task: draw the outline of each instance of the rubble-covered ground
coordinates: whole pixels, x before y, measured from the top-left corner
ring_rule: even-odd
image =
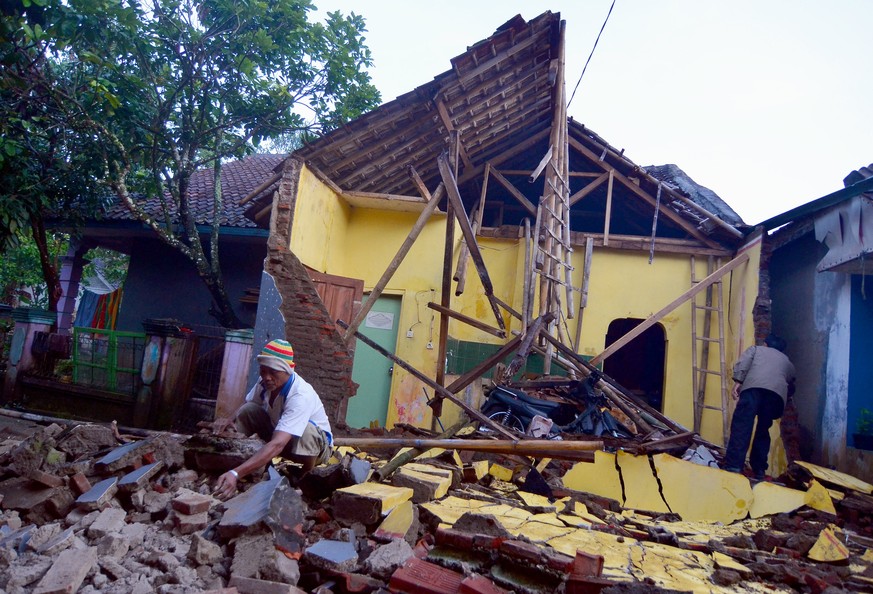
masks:
[[[653,456],[598,452],[594,462],[575,462],[434,449],[391,472],[379,473],[394,452],[367,453],[338,447],[332,462],[298,478],[295,466],[279,461],[259,475],[242,481],[240,494],[224,503],[211,496],[218,473],[239,463],[260,445],[258,441],[201,434],[190,437],[156,433],[144,438],[124,437],[107,425],[70,423],[35,426],[28,436],[0,433],[0,592],[142,592],[188,593],[206,591],[252,593],[309,592],[537,592],[873,592],[873,486],[811,465],[795,465],[777,482],[752,483],[745,477],[660,454]]]

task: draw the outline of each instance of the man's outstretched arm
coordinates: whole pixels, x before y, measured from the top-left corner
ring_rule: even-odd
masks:
[[[291,439],[292,435],[282,431],[274,431],[271,440],[263,445],[257,452],[244,462],[235,468],[221,475],[217,481],[215,493],[221,499],[227,499],[236,492],[238,479],[269,463],[273,458],[280,454]]]

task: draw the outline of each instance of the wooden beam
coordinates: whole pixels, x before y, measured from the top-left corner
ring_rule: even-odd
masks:
[[[581,189],[572,195],[570,197],[568,202],[571,207],[579,201],[594,191],[605,181],[609,178],[609,172],[604,172],[598,176],[598,177]]]
[[[711,239],[701,231],[694,225],[682,217],[672,209],[662,204],[661,207],[661,212],[684,230],[700,241],[711,247],[722,247],[717,242]],[[621,184],[646,201],[650,206],[655,207],[655,200],[647,192],[636,185],[619,171],[615,171],[614,176]],[[593,161],[603,167],[605,171],[609,170],[608,164],[603,164],[599,159],[599,155],[597,155],[574,138],[570,136],[569,141],[570,145]]]
[[[603,449],[605,443],[601,440],[584,441],[576,440],[557,441],[541,439],[525,439],[519,440],[512,437],[508,440],[472,439],[434,439],[412,438],[361,438],[337,437],[334,441],[336,446],[352,447],[364,450],[381,449],[395,449],[407,447],[418,449],[430,449],[435,448],[517,455],[540,458],[544,457],[571,460],[588,460],[586,453]]]
[[[456,282],[455,296],[460,296],[464,292],[468,266],[469,250],[465,241],[460,251],[456,272],[453,278]],[[489,164],[486,165],[478,206],[473,222],[473,229],[475,234],[477,234],[482,225],[488,185],[491,169]]]
[[[453,393],[424,374],[359,332],[354,332],[355,337],[381,354],[386,357],[434,390],[439,397],[447,399],[460,407],[472,418],[477,420],[510,439],[515,439],[514,435],[501,425],[490,419],[463,401],[456,398]],[[335,322],[346,330],[348,326],[342,319]]]
[[[305,164],[308,169],[321,181],[331,188],[336,194],[341,195],[345,192],[340,187],[316,166],[309,161],[308,160]]]
[[[497,170],[493,169],[491,173],[496,180],[534,217],[536,214],[536,207],[516,188]]]
[[[614,173],[614,169],[609,170],[608,182],[606,206],[603,239],[603,245],[608,247],[609,235],[609,231],[611,216],[613,191]]]
[[[242,206],[258,196],[262,192],[282,178],[284,174],[284,169],[276,173],[249,193],[238,202],[238,205]]]
[[[480,278],[486,295],[489,299],[499,327],[505,331],[505,324],[491,296],[494,294],[493,285],[487,271],[484,261],[461,199],[453,174],[449,167],[446,155],[442,154],[438,159],[439,168],[449,199],[455,210],[455,215],[458,221]]]
[[[517,349],[520,343],[521,338],[517,336],[504,345],[496,352],[492,355],[478,364],[472,369],[462,376],[457,379],[445,389],[452,393],[456,394],[465,388],[506,357]]]
[[[656,238],[656,252],[673,253],[692,255],[713,255],[719,257],[730,257],[733,253],[725,248],[714,248],[706,246],[695,240],[668,238]],[[613,249],[650,252],[650,237],[645,237],[614,234],[610,234],[608,248]],[[484,237],[517,240],[519,235],[519,227],[512,225],[507,226],[484,228],[479,230],[477,235]],[[604,247],[602,234],[598,233],[578,232],[571,232],[571,247],[584,247],[588,236],[594,239],[594,247]]]
[[[369,192],[349,191],[342,192],[343,197],[350,198],[357,198],[378,199],[394,201],[408,202],[418,204],[422,204],[427,201],[421,197]]]
[[[439,203],[442,184],[437,189],[437,193],[432,197],[413,167],[409,167],[409,174],[416,186],[422,194],[423,199],[427,200],[427,204],[420,214],[416,222],[396,254],[352,320],[344,337],[346,343],[350,342],[355,332],[366,317],[416,240]]]
[[[456,131],[444,102],[436,98],[434,102],[441,120],[444,126],[449,133]],[[469,169],[473,167],[473,164],[469,157],[463,144],[459,140],[459,154],[465,166],[465,169]]]
[[[550,161],[552,157],[554,149],[553,145],[549,147],[546,153],[535,170],[531,174],[528,179],[529,183],[534,183],[539,176]]]
[[[575,350],[579,350],[581,342],[582,323],[584,310],[587,305],[589,290],[590,273],[593,257],[593,238],[587,237],[585,247],[585,258],[584,263],[583,278],[581,286],[581,294],[574,345]]]
[[[547,128],[523,141],[512,146],[513,147],[497,156],[493,157],[489,160],[492,168],[496,167],[507,160],[527,150],[533,145],[547,137],[549,133],[549,129]],[[483,172],[485,165],[476,166],[473,170],[467,171],[458,178],[457,185],[462,185],[479,175]]]
[[[619,339],[590,361],[591,365],[597,365],[655,324],[677,308],[739,266],[748,261],[749,254],[744,252],[721,267],[675,299],[669,304],[651,316]]]
[[[505,338],[506,334],[505,330],[498,329],[483,323],[475,319],[435,303],[429,302],[426,306],[438,312],[460,321],[499,338]]]

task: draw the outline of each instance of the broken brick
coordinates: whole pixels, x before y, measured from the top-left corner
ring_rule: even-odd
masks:
[[[389,583],[389,587],[392,591],[409,592],[415,592],[421,594],[454,594],[458,592],[464,577],[460,574],[412,556],[405,565],[394,572]]]
[[[358,565],[358,555],[354,543],[336,540],[322,539],[306,549],[303,558],[316,567],[327,570],[342,573],[354,571]]]
[[[107,503],[114,495],[117,491],[117,487],[118,477],[112,477],[101,481],[96,484],[88,491],[80,496],[76,500],[76,504],[87,509],[98,509]]]
[[[509,594],[509,591],[502,588],[493,583],[490,579],[480,575],[473,575],[465,578],[461,583],[459,589],[459,594]]]
[[[236,589],[241,594],[305,594],[305,591],[298,588],[290,584],[237,576],[232,576],[228,585]]]
[[[183,514],[190,515],[198,514],[208,512],[211,506],[215,500],[212,497],[193,492],[187,492],[174,498],[171,503],[173,509]]]
[[[186,514],[179,512],[175,512],[173,516],[173,522],[179,533],[183,535],[193,534],[206,528],[209,522],[208,513],[204,511],[196,514]]]
[[[125,524],[126,514],[125,510],[117,508],[107,508],[101,512],[92,524],[88,527],[88,535],[92,538],[97,538],[105,536],[108,534],[119,532]]]
[[[90,547],[84,550],[74,549],[67,549],[62,551],[49,570],[40,581],[35,589],[33,594],[59,594],[76,592],[97,560],[96,548]]]
[[[151,479],[154,476],[162,469],[163,463],[159,461],[138,468],[122,477],[118,484],[119,489],[126,491],[145,487]]]
[[[69,477],[69,486],[76,496],[80,496],[89,491],[92,487],[91,483],[83,473],[77,473]]]
[[[64,482],[62,478],[38,469],[33,469],[27,476],[32,480],[48,487],[60,487]]]
[[[411,499],[414,490],[407,487],[398,487],[368,482],[337,490],[331,500],[336,520],[350,523],[359,522],[365,525],[375,524],[380,518],[402,502]]]
[[[119,447],[113,450],[95,462],[95,469],[102,474],[115,472],[124,468],[131,466],[134,460],[139,460],[142,453],[138,451],[145,443],[144,441],[134,441]]]

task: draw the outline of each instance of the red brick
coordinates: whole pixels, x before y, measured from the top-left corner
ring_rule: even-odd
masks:
[[[83,550],[69,549],[62,551],[35,589],[33,594],[55,594],[76,592],[84,580],[87,574],[96,562],[97,555],[96,548],[92,547]]]
[[[204,512],[190,515],[176,512],[173,519],[175,525],[181,534],[187,535],[205,529],[209,521],[208,514]]]
[[[396,570],[390,579],[389,587],[392,591],[413,592],[420,594],[454,594],[459,591],[463,576],[455,572],[413,557],[408,560],[404,566]]]
[[[479,575],[474,575],[466,578],[461,582],[460,587],[459,594],[509,594],[509,591],[498,586],[486,577]]]
[[[92,485],[85,475],[81,473],[77,473],[69,478],[69,486],[77,496],[79,496],[87,492],[91,489]]]
[[[213,500],[210,496],[193,493],[189,493],[177,497],[172,500],[172,505],[173,509],[183,514],[190,515],[198,514],[209,511]]]
[[[62,478],[48,473],[38,469],[34,469],[28,474],[28,478],[48,487],[60,487],[64,482]]]

